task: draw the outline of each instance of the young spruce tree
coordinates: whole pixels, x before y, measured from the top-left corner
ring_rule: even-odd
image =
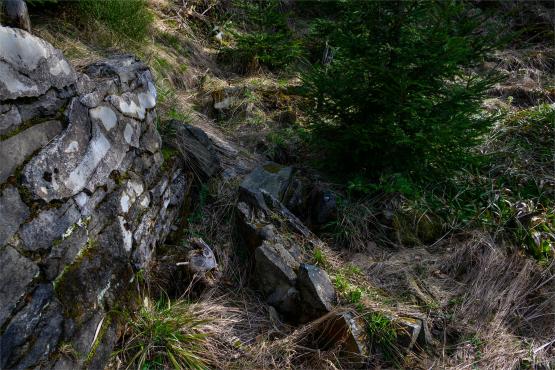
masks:
[[[480,111],[481,102],[497,77],[493,76],[478,76],[471,72],[496,47],[494,39],[486,30],[484,18],[459,1],[420,1],[416,0],[374,1],[345,0],[340,5],[341,11],[332,19],[320,20],[315,27],[317,38],[325,40],[333,52],[332,62],[315,64],[303,77],[303,90],[310,102],[309,114],[316,144],[328,154],[326,162],[334,169],[351,175],[356,174],[372,178],[387,174],[398,173],[411,178],[434,177],[445,175],[472,159],[471,149],[492,124],[493,118]]]

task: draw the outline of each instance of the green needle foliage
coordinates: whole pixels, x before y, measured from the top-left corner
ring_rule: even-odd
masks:
[[[444,175],[473,159],[470,151],[492,124],[495,118],[480,111],[480,105],[488,89],[498,80],[493,74],[482,78],[469,72],[469,68],[476,66],[495,48],[496,42],[486,31],[484,17],[470,12],[461,1],[363,1],[349,0],[338,4],[338,14],[334,20],[319,20],[314,27],[315,39],[327,41],[331,63],[313,65],[303,76],[303,91],[310,101],[309,114],[314,136],[314,143],[328,154],[326,161],[333,169],[350,174],[362,174],[375,179],[386,173],[401,173],[409,176],[434,178],[439,174]]]
[[[288,26],[287,21],[288,14],[280,10],[280,1],[274,0],[254,0],[245,1],[241,0],[234,3],[244,12],[245,19],[248,20],[250,32],[240,32],[230,29],[235,41],[234,47],[226,47],[222,49],[222,58],[227,59],[235,59],[244,65],[264,65],[272,69],[283,68],[299,59],[303,53],[301,42],[295,38]]]

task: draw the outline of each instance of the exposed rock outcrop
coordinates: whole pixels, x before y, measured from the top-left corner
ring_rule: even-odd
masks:
[[[255,268],[255,280],[259,288],[265,295],[268,303],[293,322],[306,322],[317,318],[332,310],[337,300],[335,290],[326,272],[318,267],[306,263],[301,242],[316,247],[323,244],[304,224],[283,205],[279,199],[286,199],[292,175],[292,169],[271,164],[257,168],[245,177],[240,186],[240,200],[237,206],[238,226],[245,245],[253,253]],[[291,232],[297,236],[287,235]]]
[[[103,368],[116,340],[116,325],[111,316],[114,309],[125,305],[131,296],[135,272],[148,264],[155,248],[167,235],[189,187],[190,177],[174,164],[164,162],[161,152],[161,140],[155,125],[156,90],[149,69],[132,55],[121,55],[89,65],[83,74],[77,72],[59,51],[46,42],[21,30],[0,26],[0,198],[0,368]],[[62,342],[75,356],[64,357],[57,351]]]

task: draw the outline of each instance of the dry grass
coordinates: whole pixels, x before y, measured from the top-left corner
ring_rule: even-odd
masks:
[[[475,338],[471,353],[465,341],[457,343],[453,354],[445,358],[445,363],[453,368],[461,368],[475,366],[496,369],[509,369],[525,362],[535,365],[546,362],[553,354],[553,338],[555,338],[555,306],[554,271],[552,266],[542,271],[535,262],[513,253],[508,253],[506,248],[495,244],[487,235],[475,234],[468,241],[456,248],[454,253],[439,262],[440,267],[454,278],[457,284],[452,287],[457,300],[451,312],[452,316],[448,329]]]

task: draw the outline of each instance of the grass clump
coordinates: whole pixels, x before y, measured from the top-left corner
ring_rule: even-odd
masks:
[[[149,31],[149,27],[153,19],[152,15],[148,9],[148,5],[146,0],[105,0],[101,1],[95,0],[79,0],[75,5],[82,15],[104,24],[113,32],[137,41],[143,40],[147,35]]]
[[[146,369],[158,367],[180,369],[208,369],[211,356],[210,344],[210,334],[207,328],[212,320],[202,309],[202,305],[192,304],[183,300],[172,302],[168,300],[161,300],[157,302],[152,302],[146,297],[138,311],[128,319],[122,348],[116,353],[128,368]]]
[[[386,360],[396,363],[398,359],[398,350],[396,346],[397,340],[397,332],[394,324],[391,319],[379,312],[372,312],[364,315],[363,317],[366,325],[366,329],[370,342],[373,347],[375,346],[380,348]]]

